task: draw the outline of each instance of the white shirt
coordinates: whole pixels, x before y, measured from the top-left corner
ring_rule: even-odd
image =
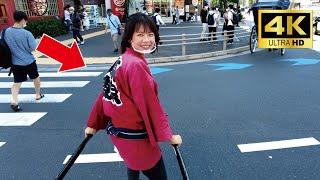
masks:
[[[157,13],[156,13],[153,15],[157,17],[156,18],[157,25],[164,25],[165,24],[162,19],[161,17],[162,16]]]
[[[229,25],[233,26],[232,19],[233,21],[233,10],[229,10],[227,16],[228,14],[227,18],[228,16],[228,21],[227,25],[229,26]]]
[[[71,22],[70,13],[70,12],[66,10],[65,9],[64,14],[65,20],[70,20]]]

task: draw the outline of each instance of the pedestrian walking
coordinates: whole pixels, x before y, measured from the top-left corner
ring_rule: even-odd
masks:
[[[81,26],[82,26],[81,22],[81,18],[79,13],[74,11],[76,10],[72,7],[70,7],[69,10],[70,11],[70,15],[72,23],[72,27],[73,37],[76,41],[78,44],[79,42],[81,46],[82,45],[84,44],[84,40],[81,35],[80,32]]]
[[[142,13],[146,15],[149,15],[146,9],[146,7],[143,7],[143,9]]]
[[[159,30],[160,25],[165,25],[164,21],[163,21],[161,16],[160,13],[160,8],[156,8],[155,11],[155,12],[152,18],[153,18],[156,25],[158,32]]]
[[[85,7],[83,10],[83,18],[84,16],[83,21],[84,30],[89,30],[90,26],[90,20],[89,22],[88,12],[87,14]]]
[[[198,22],[198,9],[199,8],[195,7],[195,22]]]
[[[172,14],[172,24],[177,24],[176,17],[176,11],[177,10],[173,9]]]
[[[216,40],[216,35],[218,24],[219,19],[218,18],[219,15],[217,14],[216,9],[215,7],[212,7],[210,11],[209,10],[207,18],[209,33],[209,40]],[[213,42],[213,44],[216,44],[216,42]]]
[[[227,10],[227,28],[226,28],[228,32],[227,35],[228,33],[228,39],[227,43],[228,43],[232,44],[233,42],[234,32],[235,28],[234,27],[233,20],[234,16],[233,5],[229,5],[228,9]]]
[[[120,21],[118,17],[114,15],[113,14],[111,9],[109,9],[107,10],[106,27],[106,33],[108,28],[110,29],[111,37],[113,42],[114,48],[114,53],[118,53],[118,49],[119,45],[118,40],[119,35],[121,35],[121,30],[120,32],[121,26],[121,25]]]
[[[12,64],[11,70],[13,74],[13,80],[14,82],[11,89],[12,100],[10,105],[13,111],[17,112],[23,110],[19,105],[18,97],[19,91],[23,81],[27,81],[27,76],[33,80],[35,91],[35,99],[38,101],[44,97],[40,90],[40,79],[37,67],[36,60],[32,53],[37,47],[37,43],[32,33],[24,29],[26,26],[28,18],[25,12],[19,11],[15,11],[13,15],[15,22],[13,26],[5,30],[5,34],[4,38],[12,54]]]
[[[87,127],[85,130],[86,137],[90,134],[94,134],[99,130],[105,129],[115,147],[117,148],[127,167],[128,180],[139,180],[140,171],[150,179],[163,180],[167,179],[166,171],[162,154],[158,142],[165,142],[180,145],[182,144],[182,139],[180,135],[173,135],[165,112],[159,101],[158,94],[157,85],[152,75],[144,55],[153,52],[154,52],[159,41],[159,35],[155,25],[152,19],[146,15],[141,13],[137,13],[130,16],[125,26],[125,30],[121,44],[121,50],[122,54],[112,66],[104,77],[104,85],[94,104],[87,122]]]
[[[206,6],[202,9],[201,10],[200,15],[202,24],[202,28],[201,37],[200,41],[205,41],[207,40],[206,38],[206,34],[204,33],[207,33],[208,29],[207,17],[208,13],[208,6]]]
[[[72,31],[71,25],[72,25],[69,9],[70,7],[70,5],[66,5],[64,8],[64,22],[69,33],[70,32]]]
[[[177,23],[175,24],[180,24],[180,14],[178,6],[177,6],[175,10],[176,14],[176,21]]]

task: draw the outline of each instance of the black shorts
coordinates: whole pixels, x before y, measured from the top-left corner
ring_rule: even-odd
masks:
[[[39,77],[37,66],[35,62],[34,60],[34,62],[26,66],[13,65],[11,69],[14,77],[14,81],[15,83],[19,83],[22,82],[27,81],[27,75],[28,75],[30,79],[34,79],[38,77]]]

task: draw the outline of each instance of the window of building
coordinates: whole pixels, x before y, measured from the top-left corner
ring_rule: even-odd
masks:
[[[26,13],[29,16],[58,16],[59,14],[58,5],[57,0],[15,0],[16,11],[17,10],[22,11]]]

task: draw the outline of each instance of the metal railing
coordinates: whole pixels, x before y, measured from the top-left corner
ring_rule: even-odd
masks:
[[[163,42],[159,46],[160,51],[163,47],[181,46],[181,55],[184,56],[187,54],[187,46],[193,45],[213,43],[217,43],[220,42],[222,46],[222,51],[227,50],[228,46],[227,46],[227,42],[233,38],[230,37],[234,36],[233,39],[235,39],[245,38],[246,45],[249,45],[250,29],[248,28],[246,29],[242,28],[238,28],[232,31],[220,31],[209,33],[184,34],[178,35],[170,35],[160,36],[160,42]],[[204,41],[200,41],[202,38],[203,40],[205,35],[205,39],[209,39],[211,40]],[[213,33],[216,36],[212,37]],[[230,48],[232,45],[229,46]]]

